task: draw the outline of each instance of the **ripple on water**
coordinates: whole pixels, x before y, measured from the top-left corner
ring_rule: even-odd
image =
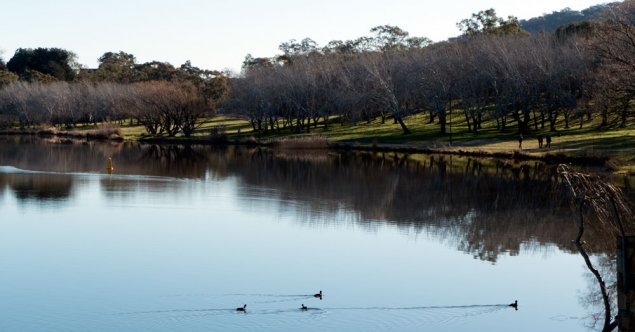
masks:
[[[150,316],[173,327],[177,326],[185,330],[197,330],[197,326],[215,330],[240,331],[329,330],[367,331],[401,330],[408,328],[443,326],[455,324],[477,316],[489,314],[506,309],[507,305],[487,305],[485,306],[425,307],[355,307],[321,308],[309,306],[309,310],[303,311],[298,308],[291,309],[285,308],[253,308],[246,313],[238,312],[233,309],[183,309],[148,311],[126,313],[122,315],[135,316]]]

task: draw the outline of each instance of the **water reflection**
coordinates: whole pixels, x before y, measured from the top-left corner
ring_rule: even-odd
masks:
[[[73,177],[64,175],[52,176],[49,174],[14,174],[0,173],[0,189],[7,188],[12,191],[19,202],[26,201],[63,201],[71,195],[73,186]]]
[[[517,254],[521,247],[536,248],[546,244],[556,244],[560,249],[575,252],[570,240],[575,238],[575,229],[570,223],[571,210],[559,186],[555,167],[539,163],[514,164],[498,160],[386,153],[347,153],[325,152],[307,154],[256,148],[227,147],[223,148],[196,146],[82,143],[70,144],[43,143],[35,139],[14,138],[0,141],[0,160],[5,164],[28,170],[68,173],[105,173],[106,160],[110,157],[114,159],[115,175],[102,177],[99,184],[106,197],[121,197],[133,191],[142,183],[145,190],[169,190],[187,191],[189,187],[175,185],[169,180],[177,178],[222,180],[232,177],[239,181],[240,196],[246,205],[253,203],[253,197],[280,201],[284,213],[295,213],[298,221],[309,223],[328,223],[333,215],[342,211],[351,212],[355,222],[367,225],[379,220],[405,230],[435,234],[480,259],[495,262],[501,253]],[[63,199],[72,195],[74,177],[62,174],[0,174],[0,187],[8,187],[18,199]]]
[[[595,277],[591,272],[587,272],[584,276],[587,284],[587,289],[581,292],[579,300],[581,305],[589,311],[589,315],[585,319],[585,324],[592,329],[601,329],[606,314],[601,291],[598,282]],[[617,259],[615,253],[611,252],[606,254],[597,255],[594,260],[594,268],[598,270],[604,281],[607,293],[610,299],[610,312],[614,313],[618,313],[617,302],[618,291],[617,286]]]
[[[124,291],[110,296],[109,311],[130,313],[128,318],[117,317],[102,326],[145,319],[190,319],[209,330],[209,321],[193,320],[190,316],[213,316],[222,331],[236,324],[234,307],[247,302],[262,326],[294,325],[294,315],[301,315],[300,304],[319,309],[306,312],[320,320],[320,330],[354,329],[353,322],[367,322],[356,330],[369,326],[396,328],[433,325],[446,315],[448,322],[488,313],[501,319],[504,308],[520,317],[545,302],[540,315],[558,320],[561,312],[552,295],[537,295],[552,283],[562,290],[579,277],[582,260],[562,253],[578,254],[571,242],[577,235],[572,210],[557,178],[556,167],[539,163],[519,163],[482,159],[384,153],[321,152],[308,154],[259,148],[80,143],[15,138],[0,140],[0,187],[6,225],[4,266],[13,266],[3,273],[19,272],[6,280],[22,286],[25,275],[40,276],[49,261],[69,273],[38,280],[46,291],[59,289],[50,286],[86,273],[85,289],[103,289],[92,281],[107,285],[99,296],[107,298],[116,289],[136,290],[147,286],[147,293],[213,292],[217,295],[165,299],[160,306],[147,299],[122,301]],[[615,241],[611,234],[589,228],[585,234],[594,240],[586,246],[595,257],[612,257]],[[14,211],[11,200],[26,204],[51,202],[56,207],[55,226],[40,232],[42,211]],[[9,241],[42,233],[23,248],[35,248],[44,243],[47,249],[23,256],[32,261],[8,260],[20,245]],[[552,251],[553,263],[538,257],[526,260],[528,250]],[[532,274],[543,267],[553,273],[574,275],[563,283],[552,276]],[[413,246],[402,235],[432,237],[437,241],[419,241]],[[604,275],[615,268],[614,258],[602,260]],[[58,244],[46,242],[54,232],[67,237]],[[311,295],[323,286],[327,295],[322,303]],[[513,312],[507,303],[517,297],[523,308]],[[591,305],[596,288],[589,282],[589,296],[581,300]],[[107,174],[107,158],[113,158],[115,173]],[[2,294],[32,294],[7,287]],[[91,255],[73,256],[80,246]],[[29,305],[48,302],[34,296]],[[218,291],[242,293],[219,297]],[[351,232],[341,225],[369,231]],[[71,258],[75,260],[71,265],[56,262]],[[275,212],[290,223],[278,223]],[[55,247],[53,258],[43,256]],[[509,255],[519,255],[510,266]],[[348,292],[348,298],[330,297]],[[437,330],[457,330],[449,325]],[[86,296],[87,304],[98,296]],[[312,292],[297,292],[302,286]],[[27,316],[23,322],[38,321]],[[476,258],[452,250],[456,248]],[[375,283],[365,289],[370,278]],[[91,266],[83,272],[78,266]],[[537,294],[531,302],[528,293]],[[81,216],[91,216],[87,223]],[[395,234],[394,242],[386,240]]]

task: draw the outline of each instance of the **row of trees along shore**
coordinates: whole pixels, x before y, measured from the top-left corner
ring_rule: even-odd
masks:
[[[498,130],[506,131],[512,122],[521,133],[545,129],[555,131],[560,119],[565,128],[590,122],[597,115],[601,126],[609,125],[610,120],[616,118],[621,126],[626,126],[635,90],[635,38],[635,0],[608,6],[606,20],[566,25],[552,33],[529,34],[520,29],[516,17],[499,18],[493,10],[482,11],[457,24],[464,34],[457,39],[433,44],[423,38],[410,39],[407,32],[392,26],[374,27],[375,37],[346,41],[333,41],[321,49],[311,39],[282,44],[279,49],[285,54],[272,58],[246,58],[242,76],[231,81],[231,96],[225,108],[251,119],[254,129],[264,131],[290,127],[296,131],[309,131],[320,124],[327,127],[332,116],[338,116],[340,121],[353,122],[393,119],[407,135],[410,131],[403,118],[417,114],[425,114],[428,122],[438,124],[440,133],[445,133],[450,111],[463,113],[469,131],[477,134],[486,120],[495,122]]]
[[[521,29],[516,17],[501,18],[491,9],[479,12],[457,24],[463,35],[447,41],[435,43],[424,37],[413,37],[398,27],[386,25],[371,29],[372,36],[346,41],[332,41],[322,48],[309,38],[299,41],[292,40],[280,45],[281,55],[269,58],[246,56],[240,76],[199,69],[188,62],[177,68],[162,62],[137,63],[134,56],[125,52],[103,54],[96,70],[85,70],[76,65],[72,52],[59,49],[19,49],[7,63],[0,62],[0,123],[5,126],[50,124],[71,127],[77,124],[112,120],[135,119],[151,134],[174,136],[180,132],[189,137],[201,123],[200,119],[212,115],[216,110],[249,119],[254,129],[261,132],[288,130],[305,133],[320,125],[326,128],[334,122],[355,124],[362,121],[392,121],[399,124],[405,135],[411,131],[404,119],[416,115],[423,115],[424,121],[438,125],[440,135],[444,134],[450,114],[461,113],[470,132],[478,133],[489,120],[501,132],[515,130],[524,134],[540,130],[556,131],[556,126],[582,126],[592,121],[605,128],[613,123],[625,127],[633,115],[631,105],[635,92],[635,0],[606,5],[605,19],[562,25],[555,33],[527,33]]]
[[[99,68],[92,70],[81,69],[74,62],[74,54],[62,49],[33,49],[18,49],[13,58],[6,63],[0,63],[0,127],[26,127],[47,124],[70,129],[79,124],[94,124],[131,119],[143,126],[149,134],[175,136],[178,132],[189,137],[201,123],[200,118],[212,116],[227,94],[229,76],[222,72],[205,70],[192,66],[189,61],[177,68],[168,63],[154,61],[137,65],[134,55],[123,52],[108,52],[99,58]]]

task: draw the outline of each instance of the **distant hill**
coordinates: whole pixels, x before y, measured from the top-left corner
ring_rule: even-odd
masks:
[[[555,32],[558,27],[572,23],[603,18],[605,10],[618,2],[596,5],[580,11],[573,10],[568,8],[538,17],[532,18],[528,20],[520,20],[519,24],[521,28],[531,33],[535,33],[543,31],[548,32]]]

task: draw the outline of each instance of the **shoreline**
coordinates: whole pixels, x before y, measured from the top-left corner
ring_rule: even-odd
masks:
[[[0,130],[0,135],[11,136],[24,136],[33,137],[33,136],[45,138],[50,137],[55,137],[73,139],[102,140],[107,141],[113,141],[122,142],[126,140],[121,133],[114,131],[98,131],[94,130],[78,131],[59,131],[55,129],[47,129],[45,130],[30,131],[26,130]]]
[[[564,163],[582,166],[605,167],[613,172],[618,173],[616,169],[607,164],[613,159],[609,151],[594,149],[578,149],[574,151],[563,149],[542,149],[537,151],[533,149],[504,151],[484,151],[481,146],[419,146],[412,144],[389,144],[364,143],[345,141],[331,141],[324,139],[312,144],[286,144],[294,139],[275,139],[259,140],[252,137],[248,138],[233,138],[225,136],[203,138],[199,136],[193,137],[144,137],[132,139],[126,139],[118,135],[95,135],[85,131],[75,132],[62,131],[58,132],[3,130],[0,135],[9,136],[21,136],[47,138],[56,137],[72,140],[83,140],[111,142],[136,142],[144,144],[179,145],[200,145],[266,147],[290,150],[324,150],[347,151],[386,152],[410,154],[428,154],[451,155],[468,157],[491,158],[521,161],[540,161],[552,164]],[[635,175],[635,172],[627,172],[626,175]]]
[[[165,144],[210,145],[226,145],[277,148],[291,150],[312,150],[323,149],[343,151],[388,152],[410,154],[427,154],[450,155],[469,157],[504,159],[522,161],[541,161],[554,164],[559,163],[568,163],[581,166],[603,167],[612,159],[602,151],[594,150],[603,153],[598,155],[588,155],[586,150],[577,150],[583,155],[575,155],[566,150],[554,149],[546,150],[540,150],[541,154],[532,154],[527,151],[518,150],[489,152],[482,150],[477,146],[473,147],[457,146],[434,147],[403,144],[375,144],[341,141],[327,141],[321,146],[286,146],[283,140],[265,140],[218,138],[199,139],[195,138],[146,138],[131,140],[142,143]]]

